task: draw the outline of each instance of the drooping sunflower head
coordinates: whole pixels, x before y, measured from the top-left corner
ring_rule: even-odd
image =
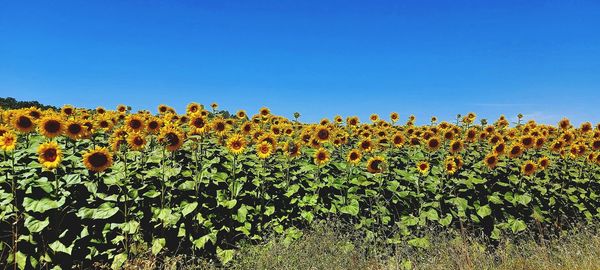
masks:
[[[314,157],[314,163],[319,166],[321,166],[325,164],[330,160],[330,156],[329,152],[325,149],[324,148],[320,148],[315,152]]]
[[[244,137],[238,134],[236,134],[232,136],[227,140],[227,149],[234,155],[238,155],[242,153],[245,149],[247,143]]]
[[[526,160],[521,167],[521,173],[526,176],[528,176],[532,175],[536,172],[537,166],[537,164],[530,160]]]
[[[17,141],[17,136],[11,131],[7,131],[1,136],[0,137],[0,148],[4,151],[9,152],[13,151],[16,147]]]
[[[376,157],[371,157],[367,162],[367,171],[374,174],[377,173],[381,173],[384,171],[385,167],[385,160],[383,157],[379,156],[374,156]]]
[[[95,147],[97,148],[91,149],[84,153],[83,158],[83,163],[87,169],[93,172],[102,172],[111,167],[112,165],[113,159],[112,155],[106,148],[102,147]]]
[[[62,157],[62,153],[60,148],[55,141],[50,141],[52,142],[47,142],[40,145],[37,150],[38,155],[38,159],[43,168],[47,170],[51,170],[57,168],[61,161]]]
[[[144,136],[144,134],[136,132],[130,132],[127,136],[127,143],[130,149],[137,151],[143,150],[146,144],[146,136]]]
[[[428,162],[426,161],[420,161],[422,162],[418,162],[416,167],[419,172],[424,175],[428,173],[430,168],[430,166]]]
[[[262,142],[257,144],[256,145],[256,150],[257,156],[261,159],[265,159],[269,157],[272,154],[273,150],[273,146],[269,143],[265,141]]]
[[[38,127],[38,131],[46,137],[49,138],[53,138],[61,135],[64,131],[65,125],[63,119],[59,116],[54,114],[50,114],[43,117],[39,120]]]

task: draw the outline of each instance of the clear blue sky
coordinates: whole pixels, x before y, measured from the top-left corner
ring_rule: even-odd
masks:
[[[543,122],[555,123],[564,115],[576,122],[587,120],[600,123],[600,1],[334,1],[152,1],[0,1],[0,95],[58,105],[113,107],[122,102],[135,109],[154,109],[163,102],[181,111],[190,100],[206,104],[214,101],[232,112],[242,108],[254,113],[263,105],[271,108],[274,113],[290,117],[295,110],[301,112],[305,121],[315,121],[323,117],[358,115],[364,120],[372,112],[387,116],[390,111],[398,111],[404,119],[412,112],[423,121],[433,115],[446,120],[452,119],[456,113],[476,112],[483,117],[494,119],[501,114],[511,117],[519,112]]]

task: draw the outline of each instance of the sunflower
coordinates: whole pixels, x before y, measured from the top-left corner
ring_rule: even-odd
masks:
[[[343,123],[343,118],[341,116],[337,115],[334,117],[334,121],[337,125],[338,123],[338,125]]]
[[[202,134],[207,132],[209,128],[208,120],[203,116],[201,114],[195,113],[190,116],[190,118],[189,123],[190,127],[194,128],[196,133]]]
[[[444,139],[450,141],[454,139],[455,135],[454,131],[451,129],[447,129],[449,130],[445,130],[443,134]]]
[[[202,105],[199,104],[195,102],[190,102],[186,107],[186,113],[191,114],[199,112],[202,108]]]
[[[64,130],[65,126],[62,119],[57,115],[51,114],[41,118],[38,123],[38,131],[42,134],[48,138],[53,138],[58,136],[62,134]]]
[[[217,135],[222,136],[226,134],[229,128],[229,127],[225,121],[221,118],[215,118],[211,123],[210,127]]]
[[[236,114],[237,118],[242,119],[246,119],[247,117],[246,111],[242,110],[238,110]]]
[[[414,135],[412,135],[409,140],[409,144],[412,146],[416,146],[421,144],[421,140],[418,136]]]
[[[462,151],[464,147],[462,140],[458,139],[457,140],[453,140],[450,144],[450,148],[449,149],[450,153],[454,154],[458,153]]]
[[[266,107],[261,107],[263,108],[260,108],[259,112],[260,116],[265,117],[269,116],[271,112],[270,113],[270,109]]]
[[[51,170],[57,168],[61,162],[62,154],[61,149],[55,141],[50,141],[52,142],[47,142],[40,145],[37,150],[38,155],[38,159],[43,168],[47,170]]]
[[[327,125],[320,125],[315,129],[314,134],[315,138],[320,142],[323,143],[329,141],[330,137],[331,137],[331,133]]]
[[[272,154],[273,150],[273,146],[269,143],[265,141],[262,142],[257,144],[256,146],[256,150],[257,156],[261,159],[265,159],[269,157]]]
[[[398,121],[399,119],[399,114],[396,112],[392,112],[390,115],[390,120],[394,123]]]
[[[535,173],[537,168],[537,164],[530,160],[526,161],[525,161],[523,165],[521,167],[521,173],[526,176],[529,176]]]
[[[87,128],[85,127],[79,122],[75,120],[72,120],[67,122],[66,127],[64,133],[70,138],[74,140],[76,140],[85,137],[87,130]]]
[[[406,140],[404,136],[401,132],[396,132],[392,137],[391,142],[392,140],[392,144],[396,147],[402,147],[404,144]]]
[[[560,129],[565,130],[569,129],[571,127],[570,120],[566,118],[564,118],[559,121],[558,125]]]
[[[503,142],[499,142],[501,143],[496,144],[493,148],[494,153],[499,156],[503,155],[505,152],[506,148],[506,144]]]
[[[276,136],[271,133],[264,133],[257,139],[258,143],[265,142],[269,143],[270,144],[274,147],[275,147],[277,143],[277,139]]]
[[[147,124],[147,132],[150,134],[157,134],[162,126],[162,121],[159,119],[155,117],[151,117],[153,118],[148,119]]]
[[[550,159],[548,157],[544,156],[538,160],[538,165],[541,170],[545,170],[546,169],[550,166]]]
[[[140,133],[134,132],[132,132],[127,135],[127,143],[130,148],[135,151],[139,151],[143,149],[146,144],[146,139],[144,135]]]
[[[512,144],[509,150],[508,154],[510,158],[516,158],[522,155],[524,151],[523,146],[519,143],[516,143]]]
[[[359,118],[355,116],[353,117],[348,117],[346,121],[348,126],[352,126],[353,127],[358,125],[359,123]]]
[[[371,157],[367,162],[367,171],[374,174],[377,173],[382,173],[384,169],[385,165],[385,160],[383,157],[379,156],[374,156],[376,157]]]
[[[124,113],[128,111],[128,107],[125,105],[121,104],[117,106],[117,112],[122,113]]]
[[[246,135],[252,134],[252,131],[253,133],[255,127],[253,122],[244,122],[240,127],[241,134],[242,133]]]
[[[374,146],[373,142],[369,139],[368,138],[366,139],[362,139],[364,140],[360,141],[358,145],[361,150],[365,152],[370,152],[373,150]]]
[[[9,128],[7,126],[0,124],[0,136],[1,136],[5,133],[9,131]]]
[[[600,150],[600,139],[596,139],[591,142],[592,151],[593,150],[595,151]]]
[[[172,152],[178,150],[183,145],[184,141],[184,135],[181,130],[172,126],[168,126],[161,129],[158,140],[166,146],[167,150]]]
[[[494,153],[491,153],[486,156],[485,155],[484,161],[485,165],[490,169],[494,169],[497,165],[499,160],[498,155]]]
[[[428,173],[430,168],[430,164],[426,161],[422,161],[418,163],[417,164],[417,169],[420,173],[424,175]]]
[[[242,153],[245,149],[246,145],[246,141],[243,136],[239,135],[240,134],[236,134],[232,136],[227,140],[227,149],[234,155],[238,155]]]
[[[95,109],[97,114],[102,114],[106,113],[106,109],[102,107],[98,107]]]
[[[101,118],[97,120],[96,125],[98,128],[99,129],[103,129],[101,130],[107,131],[111,130],[113,126],[113,122],[108,118]]]
[[[376,122],[379,120],[379,115],[377,114],[371,114],[369,117],[370,120],[375,123]]]
[[[465,141],[469,142],[473,142],[477,139],[477,135],[478,135],[477,129],[473,128],[470,128],[467,132]]]
[[[61,112],[66,115],[69,116],[73,115],[75,112],[75,110],[73,106],[71,105],[65,105],[61,108]]]
[[[427,142],[427,149],[432,152],[436,151],[440,148],[441,144],[440,139],[436,137],[431,137]]]
[[[14,150],[16,146],[17,140],[17,138],[15,134],[11,131],[7,131],[1,136],[0,137],[0,149],[1,149],[6,152],[9,152]]]
[[[159,114],[164,114],[168,112],[169,108],[167,105],[162,104],[158,106],[158,110]]]
[[[355,165],[359,163],[361,161],[362,157],[362,153],[357,149],[353,149],[348,153],[347,158],[347,162],[353,165]]]
[[[214,102],[212,103],[210,104],[212,105],[210,105],[213,110],[215,110],[219,107],[218,103]]]
[[[137,115],[129,115],[125,120],[126,128],[130,131],[136,132],[140,132],[145,129],[145,121],[141,116]]]
[[[320,148],[315,152],[314,157],[314,163],[319,166],[321,166],[325,164],[330,160],[330,156],[329,152],[325,149],[324,148]]]
[[[286,155],[293,158],[300,156],[301,152],[301,144],[297,142],[292,142],[286,142],[283,148],[284,150],[285,155]]]
[[[112,156],[106,148],[97,146],[95,149],[91,149],[84,153],[83,158],[83,163],[87,169],[93,172],[101,172],[107,169],[112,166],[113,159]]]
[[[28,133],[34,130],[35,128],[34,122],[30,116],[22,112],[18,113],[17,113],[13,119],[12,124],[14,128],[18,131],[22,133]]]
[[[535,139],[531,136],[527,135],[529,136],[524,136],[520,138],[520,142],[522,146],[526,149],[528,149],[532,148],[535,144]]]
[[[452,156],[449,157],[444,160],[444,168],[446,172],[448,175],[452,175],[456,173],[458,169],[458,167]]]

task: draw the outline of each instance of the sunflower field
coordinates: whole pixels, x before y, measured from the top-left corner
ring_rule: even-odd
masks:
[[[234,116],[219,110],[216,103],[207,108],[192,102],[182,114],[165,105],[159,105],[157,115],[146,111],[132,112],[128,106],[120,105],[114,110],[77,108],[67,105],[60,110],[32,108],[0,111],[0,265],[20,268],[87,268],[99,261],[109,262],[116,270],[138,250],[145,248],[155,254],[187,254],[218,259],[224,264],[233,259],[240,242],[261,242],[268,234],[279,234],[291,241],[300,237],[304,228],[316,220],[337,216],[369,238],[384,238],[390,244],[406,242],[420,249],[430,245],[423,228],[443,230],[467,230],[497,240],[506,235],[522,234],[526,229],[544,234],[557,233],[577,222],[593,221],[600,217],[600,126],[584,123],[576,128],[565,118],[555,126],[539,124],[534,121],[511,123],[503,116],[491,123],[470,113],[448,123],[432,118],[428,125],[416,125],[413,115],[404,123],[396,112],[383,119],[373,113],[365,124],[355,117],[324,119],[317,123],[301,123],[297,114],[291,119],[272,114],[268,108],[263,108],[254,116],[240,110]]]

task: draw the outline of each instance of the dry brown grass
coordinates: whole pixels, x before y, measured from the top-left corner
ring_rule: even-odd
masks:
[[[543,269],[555,270],[578,269],[600,269],[600,231],[593,226],[582,227],[573,232],[542,242],[533,240],[533,237],[506,240],[492,248],[479,239],[470,237],[461,237],[457,234],[432,235],[430,249],[418,249],[405,245],[395,246],[394,252],[388,244],[373,242],[367,243],[362,239],[351,233],[340,233],[340,227],[329,224],[320,224],[305,233],[300,240],[288,244],[281,238],[276,237],[261,245],[246,245],[239,251],[234,261],[225,267],[229,269],[351,269],[462,269],[532,270]],[[214,262],[182,256],[164,258],[146,257],[131,260],[126,269],[218,269],[225,268]]]

